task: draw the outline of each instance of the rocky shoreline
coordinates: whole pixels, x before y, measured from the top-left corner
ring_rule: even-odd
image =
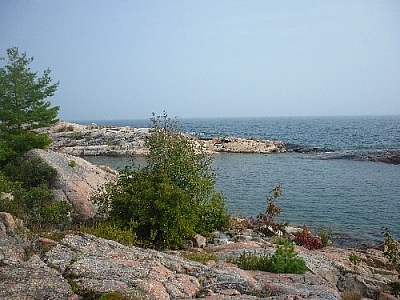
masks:
[[[151,133],[149,128],[135,128],[127,126],[123,127],[111,126],[100,126],[95,124],[83,125],[72,123],[62,121],[49,128],[42,129],[43,132],[48,132],[53,141],[50,147],[51,150],[76,156],[111,156],[122,157],[134,155],[146,155],[145,139]],[[400,149],[396,149],[368,152],[342,152],[315,146],[289,144],[282,141],[260,140],[255,138],[249,139],[234,137],[220,137],[204,140],[195,138],[188,136],[196,145],[196,147],[201,147],[210,153],[261,153],[265,154],[290,152],[316,154],[314,158],[321,159],[342,159],[379,162],[393,164],[400,164]]]
[[[277,274],[259,271],[245,271],[226,261],[228,257],[236,258],[244,251],[262,254],[274,254],[277,239],[264,237],[248,227],[239,227],[228,233],[215,233],[214,238],[208,240],[201,238],[193,243],[199,247],[190,249],[190,253],[210,255],[214,256],[203,263],[185,259],[185,251],[160,252],[136,247],[127,247],[110,240],[106,240],[76,231],[65,232],[61,239],[53,239],[59,232],[54,232],[47,236],[39,236],[29,232],[20,221],[16,220],[8,213],[0,212],[0,299],[64,299],[68,300],[97,299],[103,294],[112,291],[131,296],[135,299],[190,299],[197,297],[214,300],[255,299],[341,299],[343,294],[347,292],[369,299],[395,299],[387,293],[389,283],[397,280],[399,274],[383,254],[383,248],[345,249],[330,246],[320,250],[308,250],[302,247],[296,246],[296,253],[305,260],[308,270],[304,275],[286,274]],[[91,218],[96,211],[90,200],[90,196],[98,190],[104,182],[114,180],[118,174],[109,168],[93,165],[79,157],[50,150],[32,150],[29,155],[37,156],[57,170],[57,177],[54,192],[60,201],[69,201],[82,219]],[[359,263],[353,264],[350,260],[351,254],[359,258]]]
[[[268,299],[282,300],[291,299],[320,299],[331,300],[342,299],[343,292],[365,299],[396,299],[387,293],[387,284],[396,279],[399,274],[384,256],[381,249],[343,249],[328,247],[321,250],[308,250],[302,247],[296,246],[296,251],[301,258],[305,260],[308,270],[304,275],[280,274],[258,271],[248,271],[240,269],[234,264],[227,262],[227,258],[237,258],[243,251],[262,254],[273,254],[276,248],[272,238],[266,238],[249,229],[244,229],[229,236],[225,234],[219,236],[218,243],[200,244],[201,248],[191,249],[191,253],[197,255],[205,254],[213,257],[201,263],[185,258],[189,250],[162,252],[134,247],[124,246],[116,242],[95,237],[86,233],[73,232],[67,233],[59,240],[43,237],[32,237],[20,222],[7,213],[0,213],[0,299],[63,299],[67,300],[90,299],[97,299],[102,295],[111,291],[137,299],[191,299],[197,297],[211,300]],[[357,255],[360,260],[358,264],[352,264],[348,258],[352,255]]]

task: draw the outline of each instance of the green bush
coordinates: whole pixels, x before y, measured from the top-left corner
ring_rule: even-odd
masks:
[[[331,229],[330,228],[326,229],[321,228],[321,229],[318,230],[317,235],[321,240],[322,242],[323,247],[325,247],[332,243],[333,241],[333,233]]]
[[[185,259],[195,261],[200,262],[204,264],[209,261],[218,261],[218,259],[214,253],[208,251],[196,252],[190,251],[186,251],[188,252],[183,252],[182,255]]]
[[[303,274],[308,270],[304,260],[300,258],[298,258],[296,252],[294,251],[294,247],[293,243],[286,239],[282,239],[278,245],[275,253],[271,256],[265,255],[258,255],[254,253],[243,252],[240,256],[235,262],[241,268],[247,270],[258,270],[276,273],[284,273]]]
[[[167,249],[182,248],[185,240],[191,238],[197,233],[209,235],[212,230],[225,228],[229,226],[229,217],[225,210],[225,197],[214,189],[215,175],[211,169],[211,158],[195,147],[189,138],[179,132],[172,121],[165,114],[161,117],[152,117],[153,124],[152,133],[146,142],[149,149],[146,166],[136,169],[128,167],[121,171],[118,182],[106,185],[105,192],[95,197],[94,201],[99,205],[99,214],[103,217],[108,217],[111,221],[125,230],[133,220],[137,225],[135,232],[139,241],[143,246],[160,249]]]
[[[23,155],[25,156],[20,156],[13,160],[8,163],[4,168],[4,172],[10,180],[14,181],[21,182],[23,187],[27,189],[34,187],[37,187],[42,184],[46,184],[49,188],[52,186],[55,180],[57,173],[55,169],[44,162],[40,158],[34,157],[30,157]]]
[[[386,248],[385,253],[384,251],[384,256],[389,259],[390,262],[392,263],[394,267],[398,267],[397,265],[400,260],[400,249],[397,242],[393,239],[388,228],[384,227],[382,229],[382,234],[384,235],[385,239],[384,244]]]
[[[90,226],[81,226],[79,229],[84,232],[106,239],[115,241],[126,246],[131,246],[138,245],[137,237],[135,233],[136,229],[136,225],[133,221],[127,229],[122,229],[114,223],[106,221],[97,222]]]
[[[64,227],[70,223],[70,215],[72,211],[72,207],[69,203],[62,201],[56,201],[53,193],[50,188],[56,174],[55,170],[37,158],[25,157],[20,157],[7,164],[4,168],[4,172],[0,173],[0,193],[7,193],[11,195],[11,199],[7,198],[0,200],[0,210],[8,212],[12,214],[16,217],[24,220],[26,225],[30,227]]]
[[[361,262],[361,258],[355,253],[351,253],[349,256],[349,258],[350,262],[354,265],[359,265]]]

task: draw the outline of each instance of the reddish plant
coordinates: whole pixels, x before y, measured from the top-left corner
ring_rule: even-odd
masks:
[[[299,233],[297,233],[295,240],[296,243],[310,250],[319,249],[323,248],[323,243],[320,237],[312,235],[310,231],[306,225],[304,225]]]

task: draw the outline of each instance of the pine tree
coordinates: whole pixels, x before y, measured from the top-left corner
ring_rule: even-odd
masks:
[[[57,118],[59,107],[55,106],[51,107],[51,103],[45,99],[54,95],[59,83],[53,83],[50,74],[50,69],[46,69],[40,78],[36,72],[32,72],[28,65],[33,62],[33,58],[28,58],[25,52],[20,54],[17,47],[7,48],[8,60],[6,65],[0,69],[0,165],[34,148],[46,148],[51,142],[47,134],[38,134],[33,129],[49,126],[57,122]]]

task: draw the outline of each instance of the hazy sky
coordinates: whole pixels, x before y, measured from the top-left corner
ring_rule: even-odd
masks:
[[[6,49],[13,46],[35,58],[32,69],[41,73],[48,66],[52,71],[52,78],[60,83],[57,93],[50,101],[60,107],[60,118],[67,120],[133,119],[149,118],[152,112],[161,113],[164,109],[171,115],[183,118],[198,117],[342,115],[400,114],[400,1],[265,1],[188,1],[106,1],[72,0],[66,1],[36,0],[0,0],[0,57],[6,57]]]

